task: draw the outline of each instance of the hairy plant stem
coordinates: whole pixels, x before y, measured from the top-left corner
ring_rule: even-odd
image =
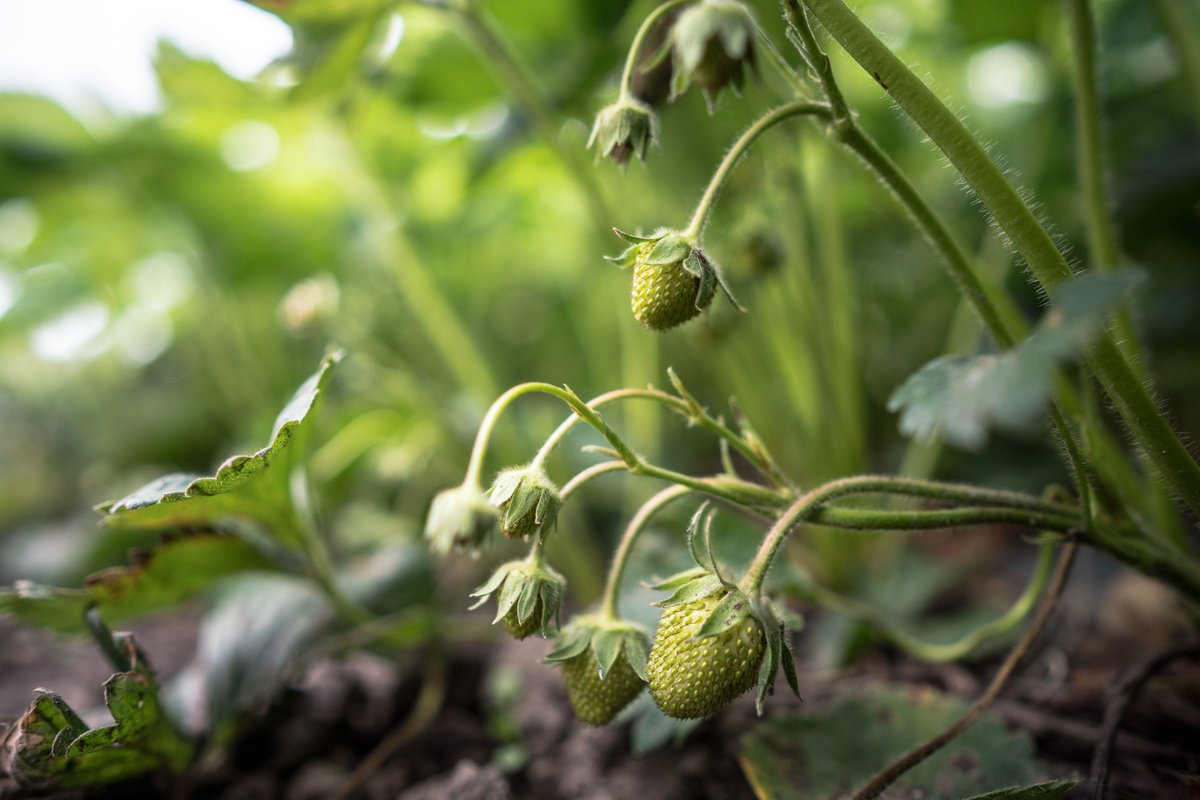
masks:
[[[619,620],[618,599],[620,586],[632,547],[652,517],[668,504],[692,492],[688,487],[674,485],[661,490],[641,506],[626,528],[615,552],[609,570],[601,602],[601,615],[610,620]]]
[[[951,662],[965,657],[985,641],[1003,636],[1012,630],[1025,618],[1046,586],[1053,560],[1055,544],[1047,543],[1041,546],[1037,564],[1026,588],[1003,615],[974,629],[956,641],[939,644],[924,642],[909,634],[869,605],[854,598],[847,597],[819,585],[814,585],[809,592],[812,599],[822,606],[843,613],[867,623],[878,633],[893,644],[920,659],[935,662]]]
[[[741,582],[742,589],[750,596],[758,596],[768,570],[790,531],[800,522],[809,521],[831,500],[852,495],[875,493],[903,495],[966,505],[973,508],[962,509],[974,523],[989,521],[980,511],[989,507],[1001,509],[998,515],[1007,516],[1012,509],[1020,510],[1025,516],[1021,523],[1041,528],[1057,530],[1080,525],[1083,521],[1077,509],[1019,493],[964,485],[886,476],[864,475],[835,480],[811,490],[799,498],[780,515],[766,536],[758,552]],[[868,523],[871,516],[901,514],[905,512],[884,511],[866,513],[861,520]],[[900,519],[887,519],[888,527],[901,523]]]
[[[873,777],[868,784],[854,794],[852,800],[874,800],[902,775],[942,748],[976,722],[990,707],[1027,654],[1044,628],[1069,577],[1077,548],[1076,542],[1070,541],[1064,545],[1050,585],[1039,604],[1033,620],[1025,633],[1007,656],[985,691],[956,723],[895,761]]]
[[[563,486],[559,493],[559,500],[564,503],[582,486],[601,475],[611,472],[626,470],[626,465],[620,461],[606,461],[586,468],[575,475]]]
[[[699,246],[705,224],[720,192],[736,164],[758,137],[775,125],[790,118],[805,115],[829,116],[830,112],[829,105],[811,100],[798,100],[776,108],[766,113],[751,125],[734,144],[726,154],[710,180],[698,204],[688,225],[682,233],[682,237],[692,242],[694,246]]]
[[[620,435],[606,423],[596,411],[571,390],[546,383],[530,382],[513,387],[501,395],[490,407],[477,433],[463,485],[480,488],[484,456],[497,420],[511,402],[522,395],[535,392],[551,395],[565,402],[578,417],[602,434],[613,448],[613,455],[621,461],[630,473],[655,478],[682,485],[736,504],[756,508],[774,508],[787,503],[791,493],[783,489],[773,489],[731,477],[698,478],[653,465],[644,461]],[[686,403],[670,395],[644,390],[649,393],[636,396],[652,396],[660,401],[671,400],[675,408],[686,407]]]
[[[964,297],[978,316],[999,349],[1009,349],[1028,334],[1028,327],[1005,297],[992,290],[980,277],[965,249],[948,227],[879,145],[860,127],[838,88],[829,60],[817,43],[799,0],[784,0],[785,15],[799,42],[802,56],[814,65],[823,89],[830,99],[833,120],[825,132],[856,154],[875,177],[880,180],[906,212],[915,226],[942,258]],[[1077,417],[1083,405],[1075,389],[1060,375],[1055,382],[1061,409],[1051,407],[1051,419],[1075,472],[1081,497],[1090,501],[1089,473],[1082,469],[1081,446],[1068,424],[1067,417]],[[1096,475],[1135,507],[1145,492],[1124,457],[1093,459]],[[1077,435],[1085,437],[1095,451],[1116,454],[1120,450],[1102,427],[1093,426]]]
[[[645,17],[638,29],[628,51],[621,78],[619,93],[620,100],[631,100],[631,87],[639,54],[645,40],[652,30],[656,22],[662,18],[666,13],[685,4],[691,0],[668,0],[659,5]]]
[[[802,0],[825,27],[858,63],[879,83],[949,159],[990,212],[994,220],[1024,258],[1043,289],[1049,293],[1063,281],[1074,277],[1071,268],[1040,221],[977,141],[955,115],[855,16],[842,0]],[[1200,468],[1160,412],[1149,390],[1138,379],[1131,366],[1110,335],[1101,335],[1087,361],[1134,437],[1154,463],[1159,474],[1193,510],[1200,514]]]

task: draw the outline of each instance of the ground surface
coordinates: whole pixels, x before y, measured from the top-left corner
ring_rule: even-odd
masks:
[[[665,800],[754,798],[738,764],[737,736],[756,722],[746,698],[699,728],[678,748],[669,746],[643,757],[631,756],[628,727],[588,728],[572,718],[557,671],[539,664],[548,643],[496,641],[457,649],[445,661],[445,693],[436,715],[369,774],[354,797],[375,799],[538,800]],[[227,761],[208,765],[183,781],[137,783],[100,792],[59,794],[59,798],[139,797],[310,800],[335,796],[364,758],[411,715],[432,660],[427,653],[396,664],[361,652],[346,659],[321,661],[243,732]],[[1180,636],[1177,613],[1164,593],[1141,579],[1089,580],[1086,559],[1052,631],[995,708],[1006,724],[1030,733],[1053,775],[1086,776],[1111,688],[1129,664]],[[1113,797],[1170,800],[1200,797],[1200,665],[1184,659],[1160,674],[1131,706],[1115,747]],[[12,719],[26,707],[34,687],[53,688],[79,709],[94,708],[100,701],[98,688],[110,671],[87,642],[64,640],[0,620],[0,719]],[[980,693],[996,662],[933,667],[877,648],[846,670],[805,670],[801,680],[806,709],[818,709],[872,685],[927,687],[971,698]],[[197,616],[187,612],[145,621],[133,627],[164,678],[180,670],[190,657]],[[794,712],[798,703],[776,694],[768,714]],[[25,795],[0,783],[0,798]],[[806,655],[803,637],[797,642],[802,666]]]

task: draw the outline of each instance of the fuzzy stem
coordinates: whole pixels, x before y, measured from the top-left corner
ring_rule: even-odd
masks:
[[[1074,274],[1046,229],[962,122],[867,28],[841,0],[804,0],[806,5],[855,60],[874,78],[940,149],[968,183],[1025,260],[1044,291],[1050,292]],[[1110,335],[1101,336],[1088,360],[1100,383],[1140,445],[1148,454],[1163,478],[1195,512],[1200,513],[1200,466],[1191,456],[1159,410],[1149,390],[1141,383]]]
[[[1063,548],[1050,586],[1042,598],[1034,618],[1026,632],[1010,652],[985,691],[959,720],[947,729],[890,764],[854,795],[852,800],[874,800],[901,776],[939,750],[975,723],[988,709],[1005,686],[1019,664],[1029,652],[1046,624],[1069,577],[1077,547],[1074,542],[1068,542]]]
[[[1055,545],[1048,543],[1041,547],[1037,564],[1024,591],[1003,615],[974,629],[954,642],[935,644],[922,641],[904,631],[869,605],[820,586],[813,586],[812,599],[822,606],[841,612],[868,623],[882,636],[898,647],[925,661],[944,662],[956,661],[968,655],[983,642],[1002,636],[1013,630],[1028,613],[1044,589],[1050,573]]]
[[[995,506],[1007,509],[1019,509],[1029,514],[1029,518],[1038,523],[1060,520],[1079,514],[1073,507],[1044,501],[1035,497],[1014,492],[930,481],[883,476],[866,475],[839,479],[813,489],[795,501],[777,520],[767,535],[741,583],[744,591],[751,596],[758,594],[770,566],[790,531],[799,523],[808,520],[819,507],[833,499],[850,495],[873,493],[900,494],[976,506]],[[889,515],[893,512],[875,512]]]
[[[690,1],[691,0],[668,0],[658,6],[644,19],[635,35],[628,52],[621,78],[620,87],[620,100],[630,99],[632,82],[640,50],[646,38],[652,30],[656,22],[668,12]]]
[[[760,135],[778,123],[793,117],[803,115],[819,115],[828,117],[831,111],[826,104],[808,100],[801,100],[776,108],[761,117],[747,129],[728,151],[712,177],[687,227],[682,233],[683,238],[692,242],[697,246],[710,213],[721,190],[737,162]]]
[[[1013,524],[1060,532],[1066,532],[1079,528],[1083,518],[1078,514],[1057,513],[1019,508],[989,507],[973,507],[962,508],[910,511],[825,507],[815,508],[805,521],[814,524],[850,530],[889,530],[893,531],[930,530],[985,524]]]
[[[589,467],[578,473],[563,486],[559,493],[560,502],[564,503],[571,495],[585,484],[605,473],[627,469],[626,465],[620,461],[606,461]]]
[[[660,491],[641,506],[626,528],[615,553],[609,571],[601,603],[601,616],[611,620],[619,620],[618,599],[620,585],[633,545],[652,517],[668,504],[690,493],[690,489],[682,486],[674,485]]]
[[[788,482],[768,456],[754,449],[738,434],[695,404],[687,400],[656,389],[636,389],[629,388],[611,391],[593,398],[586,404],[593,409],[614,401],[630,399],[647,399],[656,401],[688,418],[689,422],[698,424],[730,444],[764,475],[778,486],[785,486]],[[544,443],[532,461],[533,465],[542,466],[565,437],[582,419],[573,413],[561,423]]]

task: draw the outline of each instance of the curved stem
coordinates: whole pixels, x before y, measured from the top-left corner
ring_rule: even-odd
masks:
[[[477,431],[467,468],[464,484],[480,489],[484,457],[498,418],[513,400],[527,393],[544,391],[546,384],[531,382],[516,385],[507,390],[496,399],[489,408]]]
[[[871,32],[841,0],[804,0],[806,5],[855,60],[874,78],[953,164],[1027,262],[1033,275],[1047,293],[1074,274],[1045,228],[978,141],[932,91]],[[1200,468],[1158,408],[1150,392],[1137,377],[1110,334],[1102,335],[1087,361],[1134,437],[1154,462],[1155,467],[1175,492],[1195,511],[1200,513]]]
[[[699,241],[705,224],[719,193],[737,162],[760,135],[778,123],[795,116],[808,115],[830,116],[829,105],[809,100],[800,100],[777,108],[760,117],[734,144],[726,154],[710,181],[687,227],[681,234],[685,239],[695,242]]]
[[[638,389],[626,388],[605,393],[588,401],[587,405],[593,409],[614,401],[629,399],[647,399],[656,401],[679,413],[728,442],[766,477],[780,487],[787,485],[786,479],[768,456],[752,447],[745,439],[703,410],[698,403],[655,389]],[[565,437],[583,419],[573,413],[561,423],[544,443],[531,463],[541,467]]]
[[[1079,514],[1073,507],[1049,502],[1031,496],[1013,492],[923,480],[868,475],[839,479],[813,489],[795,501],[777,520],[769,532],[741,583],[743,590],[752,596],[759,594],[767,571],[788,534],[798,523],[808,520],[821,505],[835,498],[858,494],[875,493],[901,494],[969,505],[1020,509],[1031,513],[1031,518],[1049,517],[1056,518]]]
[[[691,0],[668,0],[655,8],[642,22],[630,46],[625,62],[620,84],[620,98],[625,100],[629,97],[634,73],[641,48],[646,38],[652,30],[655,23],[668,12],[690,1]]]
[[[579,472],[563,486],[559,493],[560,502],[564,502],[578,489],[595,478],[606,473],[626,469],[626,465],[620,461],[608,461],[593,465]]]
[[[673,501],[691,493],[691,489],[676,485],[662,490],[641,506],[626,528],[615,553],[609,571],[601,603],[601,615],[612,620],[619,619],[618,606],[618,597],[620,585],[633,545],[652,517],[664,507]]]
[[[1039,551],[1038,562],[1026,588],[1008,610],[1001,616],[976,628],[954,642],[935,644],[922,641],[902,630],[872,607],[856,599],[847,597],[821,586],[814,586],[811,597],[819,604],[866,622],[881,635],[898,647],[925,661],[942,662],[956,661],[966,656],[985,641],[1005,635],[1024,619],[1046,586],[1053,560],[1055,544],[1044,544]]]
[[[1034,618],[1026,632],[1010,652],[985,691],[955,724],[890,764],[854,795],[852,800],[872,800],[877,797],[906,772],[939,750],[975,723],[990,707],[1020,663],[1028,653],[1044,628],[1069,577],[1077,547],[1074,542],[1068,542],[1063,548],[1049,588],[1041,600]]]

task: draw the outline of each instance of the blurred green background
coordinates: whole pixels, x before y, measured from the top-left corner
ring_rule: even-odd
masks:
[[[973,352],[987,345],[968,315],[951,334],[959,303],[941,265],[880,187],[808,122],[773,132],[741,164],[718,206],[705,241],[749,312],[742,316],[721,299],[703,319],[664,336],[641,330],[628,311],[629,277],[600,259],[622,247],[609,230],[682,225],[727,146],[756,116],[787,96],[767,64],[742,97],[726,96],[712,117],[697,94],[660,108],[661,146],[624,174],[584,150],[593,114],[613,98],[624,50],[652,3],[511,1],[483,5],[514,62],[497,59],[472,23],[442,8],[365,0],[265,2],[279,14],[230,0],[245,19],[273,25],[292,49],[252,77],[235,77],[186,47],[163,40],[152,60],[160,94],[150,110],[131,111],[8,91],[0,100],[0,577],[70,581],[121,556],[130,534],[96,531],[91,507],[171,470],[209,470],[229,454],[261,448],[277,410],[333,343],[349,351],[323,408],[311,463],[322,506],[344,552],[394,537],[415,537],[432,493],[460,481],[475,428],[493,397],[524,379],[566,383],[585,397],[622,386],[665,385],[667,365],[714,411],[734,394],[787,470],[804,484],[864,470],[897,470],[908,449],[883,403],[905,376],[944,351]],[[1136,313],[1178,428],[1200,432],[1200,363],[1200,120],[1172,45],[1150,3],[1101,1],[1102,74],[1114,203],[1125,252],[1150,275]],[[1087,265],[1073,158],[1069,53],[1064,7],[1039,0],[1003,3],[863,0],[863,17],[957,108],[1039,205],[1077,261]],[[868,128],[1033,318],[1039,305],[1014,258],[927,143],[896,114],[873,81],[832,47],[839,80]],[[1035,430],[1025,437],[997,436],[982,454],[943,453],[913,468],[1031,490],[1063,477],[1047,435]],[[641,452],[671,467],[703,473],[718,465],[715,446],[654,407],[634,405],[608,414]],[[608,477],[584,493],[563,525],[601,545],[619,531],[621,515],[656,488]],[[564,413],[560,404],[532,398],[505,418],[489,468],[526,460]],[[37,47],[43,63],[4,64],[6,87],[54,65],[69,37]],[[561,481],[595,458],[567,447],[551,466]],[[572,569],[574,599],[581,603],[599,579],[583,559]],[[764,28],[782,31],[776,4],[753,2]],[[17,0],[2,0],[0,18],[20,14]]]

